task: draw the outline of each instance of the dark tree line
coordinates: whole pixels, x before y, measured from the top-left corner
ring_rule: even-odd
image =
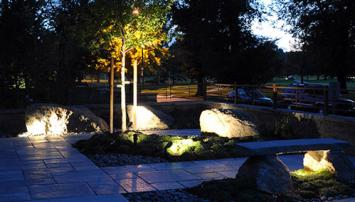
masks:
[[[176,42],[168,46],[171,58],[162,62],[169,71],[185,74],[202,84],[210,78],[224,83],[251,84],[262,84],[282,73],[311,73],[337,77],[342,88],[346,88],[347,77],[355,75],[354,59],[355,49],[355,0],[334,0],[330,1],[310,0],[280,0],[274,1],[278,9],[279,16],[292,25],[292,33],[301,40],[301,53],[284,54],[272,41],[252,35],[251,20],[261,17],[260,6],[256,0],[178,0],[175,4],[169,20],[169,29]],[[23,105],[31,99],[42,102],[52,102],[67,103],[70,88],[82,79],[83,72],[95,66],[91,46],[101,25],[106,24],[112,14],[103,9],[112,1],[70,0],[1,0],[0,5],[0,91],[0,105]],[[199,93],[203,95],[204,85],[199,85]],[[164,72],[164,66],[157,71]]]
[[[277,72],[280,67],[282,60],[282,53],[273,42],[253,36],[250,26],[253,18],[258,16],[257,4],[253,1],[242,0],[238,1],[234,0],[186,0],[184,4],[176,3],[173,17],[174,21],[178,26],[177,30],[182,33],[180,38],[177,39],[173,52],[176,56],[174,61],[194,73],[195,78],[202,84],[206,77],[212,77],[223,83],[254,84],[261,84],[271,79]]]
[[[87,43],[90,39],[92,32],[90,28],[93,24],[90,17],[89,0],[57,1],[31,0],[1,0],[0,21],[0,92],[2,99],[0,102],[3,105],[14,105],[21,106],[32,99],[43,102],[47,101],[65,103],[67,100],[68,90],[74,83],[80,79],[84,69],[86,69],[90,61],[90,54],[87,48]]]
[[[337,78],[341,85],[341,89],[346,89],[347,77],[355,75],[354,57],[355,59],[355,1],[351,0],[333,0],[329,1],[313,0],[277,0],[276,4],[278,8],[280,17],[287,20],[292,26],[293,35],[301,40],[301,50],[305,58],[307,71],[316,74],[324,74]]]

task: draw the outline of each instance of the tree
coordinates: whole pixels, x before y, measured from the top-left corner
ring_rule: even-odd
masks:
[[[270,69],[275,66],[271,59],[277,57],[278,51],[277,47],[271,42],[267,42],[254,36],[251,31],[250,25],[251,20],[258,15],[256,1],[213,0],[186,0],[183,4],[176,2],[174,9],[174,21],[177,26],[177,30],[182,33],[180,38],[177,39],[178,54],[186,59],[183,65],[191,69],[195,70],[197,79],[199,84],[198,91],[198,95],[205,95],[205,89],[204,85],[206,76],[210,76],[217,79],[218,81],[231,83],[236,82],[240,84],[255,84],[267,81],[270,76]]]
[[[109,3],[97,1],[98,5],[100,5],[108,11],[102,26],[104,28],[101,33],[101,37],[97,40],[99,45],[106,51],[106,56],[108,55],[115,60],[113,63],[119,63],[121,67],[121,104],[122,120],[121,129],[123,132],[127,130],[126,117],[125,85],[126,59],[126,55],[129,54],[133,62],[134,72],[137,73],[137,67],[139,59],[139,56],[130,51],[133,51],[139,54],[139,49],[146,48],[154,49],[162,46],[166,39],[165,27],[168,19],[167,16],[171,8],[172,1],[168,0],[157,0],[153,1],[142,0],[138,1],[121,1]],[[97,59],[102,66],[107,67],[109,59],[106,57]],[[137,92],[137,82],[135,79],[135,92]],[[136,106],[137,100],[135,95],[134,103]],[[112,10],[112,8],[117,8],[117,10]]]
[[[83,73],[87,68],[90,63],[91,58],[90,57],[91,54],[88,47],[95,34],[98,27],[95,22],[95,15],[92,8],[95,4],[87,0],[73,0],[69,1],[63,0],[58,0],[55,5],[50,4],[50,16],[48,26],[53,30],[54,36],[53,40],[55,56],[53,59],[55,64],[54,66],[56,74],[54,85],[56,90],[57,97],[61,98],[60,103],[68,103],[69,89],[76,84],[74,83],[81,78]]]
[[[34,88],[38,87],[36,79],[41,77],[45,74],[46,66],[42,63],[46,61],[44,55],[41,54],[41,49],[46,49],[46,44],[44,40],[48,34],[48,31],[44,29],[43,25],[44,13],[44,1],[39,1],[31,0],[27,1],[21,0],[6,1],[1,1],[0,20],[0,89],[3,96],[1,97],[8,99],[8,104],[24,105],[24,94],[28,95],[32,93]],[[11,99],[14,92],[15,96]]]
[[[347,76],[354,74],[355,69],[353,63],[355,50],[354,48],[355,42],[354,38],[355,34],[354,26],[355,14],[355,2],[351,0],[334,0],[330,1],[310,0],[278,0],[276,4],[277,5],[280,18],[287,19],[288,23],[294,27],[291,30],[295,37],[299,38],[301,40],[302,48],[312,59],[311,61],[313,65],[319,67],[316,69],[321,69],[322,73],[337,77],[342,89],[346,89]]]

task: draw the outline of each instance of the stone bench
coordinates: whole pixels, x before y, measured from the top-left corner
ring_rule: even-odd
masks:
[[[240,168],[237,175],[237,178],[245,180],[255,185],[257,189],[270,193],[277,194],[292,194],[293,188],[291,177],[288,169],[285,164],[280,161],[276,155],[290,153],[305,153],[303,164],[305,169],[314,171],[326,169],[334,173],[338,180],[347,183],[354,183],[355,177],[355,168],[351,161],[347,157],[343,151],[347,147],[351,146],[348,142],[331,138],[318,138],[314,139],[305,139],[283,140],[238,143],[237,145],[241,150],[245,150],[250,156]]]

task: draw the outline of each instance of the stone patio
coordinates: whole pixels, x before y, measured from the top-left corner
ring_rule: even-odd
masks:
[[[0,138],[0,201],[46,201],[57,202],[80,201],[98,201],[102,202],[109,201],[127,201],[121,194],[129,192],[140,192],[173,189],[179,189],[196,186],[204,181],[235,177],[238,169],[245,160],[244,158],[183,162],[148,164],[142,165],[99,168],[95,165],[87,158],[71,146],[71,144],[82,138],[88,138],[88,136],[76,136],[68,138],[46,138],[42,137],[24,138]],[[291,170],[302,168],[303,155],[289,155],[287,156],[281,156],[282,161],[287,164]],[[353,161],[355,164],[355,157]]]

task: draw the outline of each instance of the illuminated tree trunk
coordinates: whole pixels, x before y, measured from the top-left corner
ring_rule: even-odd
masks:
[[[125,85],[125,58],[126,60],[125,55],[126,55],[125,51],[122,51],[122,58],[121,79],[121,110],[122,116],[121,114],[122,123],[121,128],[122,132],[125,132],[127,130],[126,117],[126,102]],[[125,50],[123,45],[122,50]]]
[[[111,62],[110,75],[110,118],[109,116],[110,124],[110,133],[112,134],[114,130],[113,118],[114,116],[114,63],[113,58],[111,58]]]
[[[142,54],[141,52],[142,56],[142,60],[141,63],[142,61],[141,68],[141,79],[140,79],[143,89],[144,87],[144,81],[145,83],[144,78],[144,48],[142,48]]]
[[[136,59],[133,62],[133,110],[133,124],[134,130],[137,130],[137,100],[138,94],[137,96],[138,90],[137,86],[138,74],[138,63]]]

